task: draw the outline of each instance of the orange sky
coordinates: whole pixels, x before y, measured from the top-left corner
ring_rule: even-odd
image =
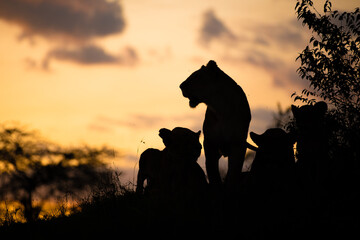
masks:
[[[278,103],[285,107],[293,103],[290,95],[295,91],[301,91],[307,84],[299,80],[295,71],[298,66],[295,59],[308,42],[307,32],[296,19],[294,8],[296,1],[282,0],[258,0],[250,1],[228,0],[125,0],[121,1],[89,0],[66,1],[56,0],[13,0],[0,2],[0,123],[17,122],[31,129],[37,129],[48,139],[67,145],[89,144],[95,146],[105,144],[120,150],[122,156],[118,156],[114,164],[129,172],[134,168],[139,154],[148,147],[163,147],[157,131],[163,127],[171,129],[177,126],[187,127],[195,131],[201,130],[205,108],[203,104],[194,109],[189,108],[187,99],[183,98],[179,86],[190,74],[212,59],[243,88],[248,97],[253,116],[249,130],[261,133],[271,124],[271,116]],[[334,10],[352,10],[359,5],[359,1],[349,0],[332,1]]]

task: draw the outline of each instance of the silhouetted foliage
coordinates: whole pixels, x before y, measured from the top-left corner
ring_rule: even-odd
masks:
[[[280,128],[285,129],[291,120],[292,116],[291,111],[291,107],[285,107],[287,108],[283,109],[280,103],[278,103],[277,106],[277,111],[273,113],[273,122],[267,127],[274,128]]]
[[[299,20],[313,32],[313,36],[310,39],[309,44],[297,58],[301,63],[298,72],[301,77],[309,81],[311,89],[304,89],[301,95],[295,95],[295,100],[301,100],[311,105],[315,102],[314,97],[322,98],[330,104],[328,113],[325,115],[324,123],[331,134],[329,136],[329,141],[332,157],[342,162],[342,168],[352,169],[353,173],[359,170],[359,161],[360,151],[358,147],[360,144],[360,33],[360,9],[356,8],[353,12],[347,12],[333,11],[331,1],[326,0],[324,6],[323,13],[320,13],[315,9],[311,0],[303,0],[297,2],[295,9]]]
[[[348,111],[360,110],[360,45],[360,11],[358,7],[352,12],[346,12],[332,11],[332,5],[329,0],[325,1],[323,13],[321,14],[314,8],[312,0],[304,0],[296,2],[296,11],[298,19],[311,30],[313,34],[309,41],[310,45],[306,47],[297,59],[301,62],[298,72],[301,77],[309,81],[312,88],[304,90],[302,95],[294,99],[301,99],[307,102],[310,101],[309,96],[320,97],[328,101],[336,107]]]
[[[41,209],[41,205],[34,206],[34,197],[40,202],[69,194],[73,196],[78,195],[88,187],[96,182],[104,173],[108,171],[103,161],[104,158],[113,156],[115,152],[106,148],[94,148],[86,146],[81,148],[64,148],[56,144],[43,140],[33,132],[27,131],[17,127],[10,127],[2,126],[0,133],[0,196],[2,200],[10,200],[20,202],[23,207],[23,216],[28,221],[32,221],[38,218]]]
[[[319,97],[327,101],[334,107],[332,115],[334,119],[345,128],[359,132],[360,110],[360,9],[356,8],[353,12],[345,12],[333,11],[331,2],[327,0],[324,5],[323,13],[321,14],[314,8],[312,0],[303,0],[297,2],[296,7],[297,17],[314,33],[310,39],[309,44],[297,58],[301,63],[298,72],[301,77],[309,81],[311,89],[304,89],[301,95],[296,95],[295,100],[301,100],[308,103],[315,102],[309,97]]]
[[[298,200],[302,207],[298,213],[306,219],[309,231],[323,232],[329,235],[356,229],[355,225],[359,223],[356,219],[360,211],[358,202],[360,178],[360,41],[360,11],[358,7],[352,12],[333,11],[331,1],[326,0],[322,13],[315,9],[311,0],[299,0],[295,7],[296,12],[299,20],[313,32],[308,45],[297,57],[301,64],[297,71],[302,78],[308,80],[311,88],[303,90],[301,95],[293,94],[295,101],[300,100],[308,104],[299,108],[292,105],[294,118],[286,127],[297,138],[297,165],[300,194]],[[314,103],[321,98],[330,105],[328,106],[323,102]]]

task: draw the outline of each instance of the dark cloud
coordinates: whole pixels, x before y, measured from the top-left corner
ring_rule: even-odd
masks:
[[[244,63],[252,65],[267,72],[271,76],[274,86],[286,89],[291,87],[295,90],[303,89],[308,87],[307,83],[299,77],[296,71],[297,67],[295,61],[295,54],[293,61],[288,61],[286,54],[282,54],[284,51],[299,52],[307,45],[309,37],[309,33],[296,19],[292,20],[275,23],[262,22],[249,22],[245,26],[241,27],[241,31],[234,33],[233,29],[230,29],[216,16],[214,11],[210,10],[203,14],[203,19],[202,26],[199,32],[200,36],[200,43],[206,46],[210,43],[215,40],[226,49],[225,54],[220,53],[220,58],[224,60],[235,64]]]
[[[288,88],[289,86],[302,88],[307,87],[307,83],[299,77],[296,71],[296,65],[287,63],[275,56],[266,54],[265,52],[261,52],[254,50],[251,51],[247,51],[245,57],[241,60],[246,63],[251,64],[255,66],[265,70],[272,76],[273,82],[276,87],[284,88]]]
[[[49,50],[43,59],[42,64],[42,69],[48,69],[51,61],[54,60],[69,61],[84,65],[109,64],[134,65],[138,60],[137,52],[132,47],[127,47],[120,53],[116,54],[107,52],[100,46],[94,44],[95,40],[106,36],[123,32],[125,25],[122,8],[118,1],[98,0],[73,0],[69,1],[59,0],[6,0],[0,2],[0,19],[19,25],[23,31],[18,37],[19,40],[28,39],[32,46],[35,43],[34,36],[41,36],[56,46],[55,48]],[[27,68],[34,68],[39,65],[33,61],[26,61]]]
[[[63,36],[77,40],[85,40],[96,37],[101,37],[116,33],[122,32],[125,26],[125,22],[122,13],[122,7],[116,2],[111,2],[104,0],[73,0],[69,1],[59,0],[14,0],[8,1],[0,1],[0,18],[10,22],[16,23],[22,27],[24,32],[21,37],[25,37],[35,35],[40,35],[46,38],[59,37]]]
[[[58,48],[53,50],[48,53],[48,58],[54,58],[64,60],[71,60],[76,62],[85,64],[104,63],[112,63],[117,61],[116,57],[112,56],[99,47],[93,45],[90,45],[74,49]]]
[[[100,47],[93,45],[85,45],[85,46],[73,48],[60,47],[49,51],[43,62],[43,68],[48,70],[50,60],[54,59],[66,61],[71,61],[80,64],[88,65],[93,64],[106,64],[117,63],[125,65],[132,65],[136,63],[138,59],[136,51],[132,48],[128,47],[118,56],[108,53]]]
[[[211,42],[216,39],[220,39],[230,41],[235,41],[238,37],[230,31],[230,29],[216,16],[214,11],[212,10],[207,10],[203,15],[203,20],[202,25],[200,31],[200,43],[207,45]]]
[[[244,59],[246,62],[254,65],[262,67],[269,70],[272,69],[277,69],[281,67],[283,65],[281,61],[272,57],[271,58],[263,52],[258,51],[254,50],[248,50]]]
[[[243,50],[242,54],[234,55],[222,55],[221,59],[228,62],[232,64],[249,64],[253,66],[266,72],[272,79],[273,85],[276,87],[287,89],[291,88],[293,90],[301,90],[308,87],[307,82],[299,77],[296,71],[297,67],[295,61],[287,62],[275,55],[270,54],[265,51],[263,51],[252,49],[254,50]]]
[[[274,24],[260,23],[262,24],[254,24],[250,30],[255,32],[254,42],[258,44],[267,46],[272,45],[279,47],[284,48],[284,47],[289,48],[289,47],[298,49],[303,47],[307,42],[307,38],[308,34],[302,26],[300,22],[299,23],[296,19],[291,21]]]
[[[199,34],[200,43],[206,46],[216,39],[225,46],[228,47],[235,48],[250,44],[261,47],[277,47],[282,49],[287,48],[300,49],[304,47],[307,43],[309,32],[302,26],[300,22],[295,19],[293,20],[273,23],[250,22],[241,27],[241,31],[236,31],[227,27],[223,21],[219,18],[218,18],[213,10],[209,10],[204,13]]]

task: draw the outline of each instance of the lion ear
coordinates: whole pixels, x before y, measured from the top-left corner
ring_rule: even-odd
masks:
[[[159,135],[162,139],[165,146],[169,146],[167,145],[171,144],[171,132],[172,134],[171,130],[164,128],[163,128],[159,130]]]
[[[253,132],[250,132],[250,136],[254,143],[259,146],[261,145],[261,139],[262,135],[257,134]]]
[[[327,104],[325,102],[321,101],[319,102],[318,102],[314,105],[314,109],[316,109],[316,110],[319,114],[320,115],[324,115],[326,113],[327,109]]]
[[[210,60],[207,65],[208,68],[216,68],[217,66],[216,62],[214,60]]]
[[[293,114],[294,117],[296,118],[298,114],[299,110],[299,107],[295,106],[296,105],[291,105],[291,110]]]
[[[200,129],[197,133],[197,134],[199,138],[201,134],[201,130]]]

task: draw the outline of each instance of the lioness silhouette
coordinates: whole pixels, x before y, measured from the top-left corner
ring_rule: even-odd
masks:
[[[199,141],[200,132],[194,132],[186,128],[177,127],[171,130],[165,128],[159,129],[159,135],[163,140],[165,147],[162,151],[151,148],[147,149],[141,154],[139,162],[139,168],[137,180],[137,192],[141,194],[144,190],[144,181],[147,180],[147,186],[146,190],[149,192],[155,192],[163,194],[172,194],[177,191],[185,192],[186,191],[195,193],[198,191],[203,191],[207,183],[205,175],[200,166],[198,165],[197,160],[201,153],[202,146]]]
[[[215,185],[221,184],[221,180],[219,172],[219,160],[221,156],[228,157],[228,170],[226,178],[226,185],[234,190],[237,189],[239,182],[247,146],[246,140],[251,117],[250,107],[245,94],[241,87],[218,67],[215,61],[210,60],[207,65],[202,67],[190,75],[180,86],[183,96],[189,99],[189,104],[191,108],[195,108],[199,103],[205,103],[207,108],[203,125],[204,141],[204,146],[206,161],[206,169],[210,184]]]

